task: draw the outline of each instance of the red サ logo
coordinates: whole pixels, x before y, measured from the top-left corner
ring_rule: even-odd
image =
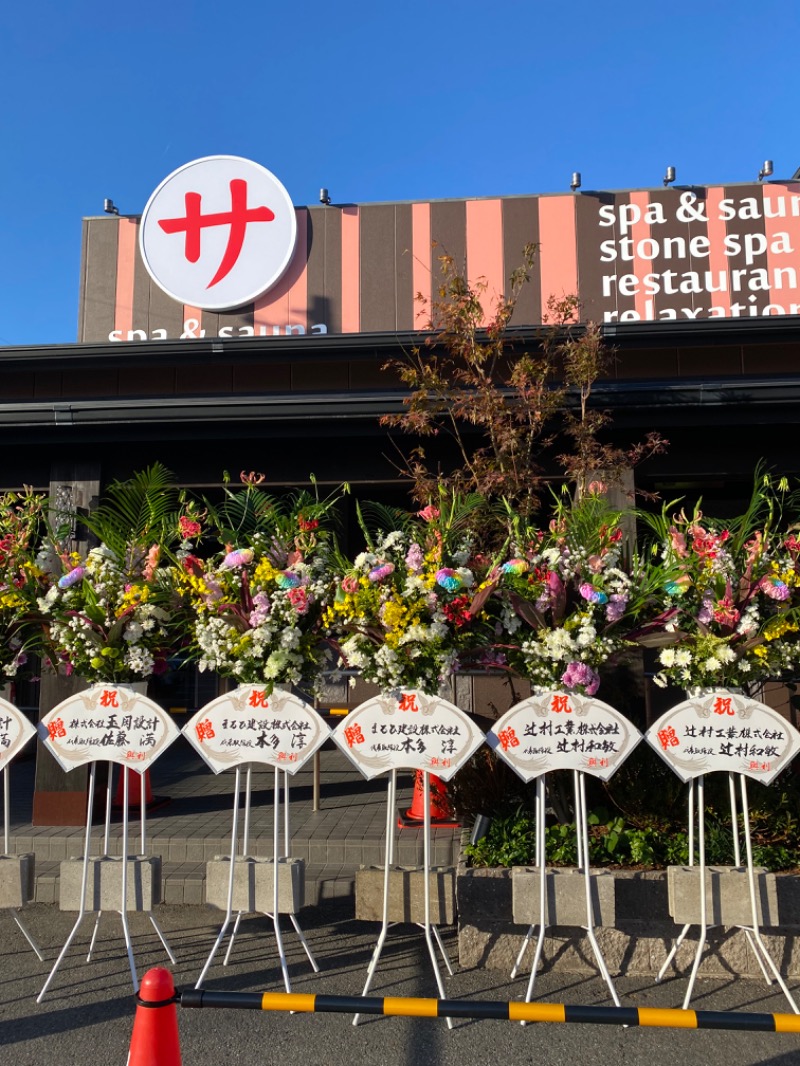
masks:
[[[276,177],[260,165],[238,157],[217,156],[197,160],[176,170],[163,181],[145,206],[140,229],[140,249],[145,266],[156,284],[175,299],[187,305],[209,310],[234,308],[253,301],[280,280],[292,257],[296,235],[296,216],[288,193]]]

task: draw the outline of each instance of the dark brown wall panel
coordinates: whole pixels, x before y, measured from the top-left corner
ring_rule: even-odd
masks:
[[[308,319],[310,324],[326,324],[330,333],[341,333],[341,288],[342,266],[341,215],[338,209],[321,207],[308,209],[309,254],[308,271]]]
[[[516,197],[502,201],[503,226],[504,272],[506,283],[506,292],[510,292],[510,274],[523,264],[523,248],[530,243],[538,245],[539,241],[538,213],[535,197]],[[514,325],[539,324],[540,317],[541,288],[537,257],[530,279],[521,290],[512,323]]]
[[[742,374],[742,350],[740,346],[715,346],[706,348],[679,349],[679,363],[678,372],[681,377],[702,376],[700,377],[733,376]]]
[[[301,392],[309,392],[324,391],[330,389],[345,390],[349,389],[348,364],[321,362],[305,362],[291,366],[291,385],[292,391]]]
[[[766,304],[768,295],[766,291],[751,292],[747,285],[747,279],[756,268],[770,268],[766,252],[751,256],[752,262],[748,263],[743,244],[738,254],[727,257],[729,276],[731,312],[739,304],[739,317],[749,317],[751,306],[761,307]],[[742,220],[735,218],[726,221],[727,235],[765,234],[765,224],[763,218]],[[760,185],[750,186],[726,187],[725,196],[734,200],[734,206],[738,208],[742,199],[752,196],[761,206],[763,190]],[[734,273],[737,269],[747,272],[738,276],[739,291],[735,291]],[[749,300],[752,295],[755,299]]]
[[[230,393],[232,389],[232,368],[229,366],[196,364],[192,366],[176,368],[176,390],[178,394],[210,395]]]
[[[438,257],[444,254],[452,257],[456,271],[464,271],[466,267],[466,205],[464,200],[444,202],[432,202],[431,207],[431,238],[435,245],[432,254],[432,266],[434,289],[436,288],[440,275]]]
[[[266,363],[264,364],[240,365],[233,366],[233,391],[240,394],[259,392],[282,392],[289,391],[291,387],[291,369],[289,363]]]
[[[361,207],[360,213],[360,252],[361,298],[360,306],[361,330],[365,332],[395,330],[397,307],[397,296],[395,288],[396,266],[395,227],[395,215],[394,204]]]
[[[105,342],[114,328],[118,241],[118,222],[116,218],[100,219],[85,219],[86,240],[85,251],[85,296],[82,309],[83,315],[79,332],[80,340],[90,342]]]
[[[121,368],[118,373],[120,395],[125,397],[142,396],[159,396],[168,397],[175,394],[175,369],[168,367],[149,367],[145,369]]]
[[[413,329],[415,325],[415,318],[418,308],[416,303],[413,282],[412,209],[410,204],[397,204],[395,208],[396,287],[397,297],[396,321],[393,327],[400,331]]]

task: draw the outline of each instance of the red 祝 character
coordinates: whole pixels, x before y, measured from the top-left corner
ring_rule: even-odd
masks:
[[[733,716],[735,712],[732,708],[732,697],[721,697],[717,696],[713,707],[714,713],[721,715],[726,714]]]
[[[513,728],[507,727],[498,734],[498,738],[504,751],[507,751],[511,747],[519,746],[519,741]]]
[[[261,690],[253,689],[249,698],[248,703],[249,706],[255,708],[268,708],[268,703],[266,690]]]
[[[203,722],[201,722],[196,725],[196,731],[198,738],[201,742],[206,739],[213,738],[215,734],[212,724],[208,718]]]
[[[572,709],[569,705],[569,697],[566,695],[554,695],[552,699],[551,710],[556,713],[564,712],[567,713],[571,713]]]
[[[415,693],[402,693],[398,702],[398,709],[402,711],[411,711],[416,712],[420,710],[417,704],[417,697]]]
[[[673,727],[670,726],[665,729],[659,731],[657,735],[662,748],[666,751],[670,746],[679,746],[680,742]]]
[[[116,690],[104,690],[99,701],[101,707],[110,707],[117,708],[119,707],[118,700],[118,694]]]

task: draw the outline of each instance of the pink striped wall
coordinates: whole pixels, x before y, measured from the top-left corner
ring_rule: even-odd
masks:
[[[558,299],[578,292],[578,277],[575,202],[574,196],[562,196],[542,197],[538,202],[539,216],[541,296],[542,322],[546,317],[549,298],[553,296]]]

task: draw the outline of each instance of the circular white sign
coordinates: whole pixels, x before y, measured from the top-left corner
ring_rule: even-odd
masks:
[[[286,270],[294,252],[297,228],[294,206],[284,186],[269,170],[254,162],[235,156],[210,156],[187,163],[164,179],[149,199],[142,216],[139,235],[141,256],[148,272],[156,284],[176,301],[205,310],[225,310],[249,304],[277,283]]]

